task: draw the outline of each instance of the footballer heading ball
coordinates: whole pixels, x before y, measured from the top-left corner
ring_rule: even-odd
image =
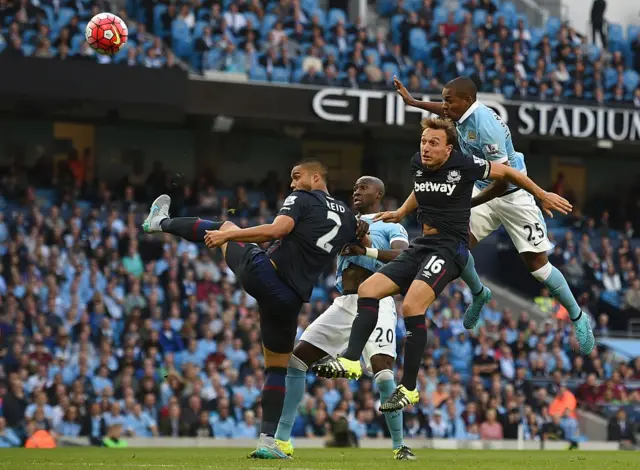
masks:
[[[115,15],[110,13],[100,13],[95,16],[88,22],[85,32],[86,39],[89,45],[100,54],[107,55],[115,55],[124,45],[127,41],[128,35],[128,30],[126,25],[122,19]]]

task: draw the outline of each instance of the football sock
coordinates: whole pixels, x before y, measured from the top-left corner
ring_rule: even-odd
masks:
[[[224,221],[214,221],[206,220],[195,217],[179,217],[177,218],[168,218],[161,221],[160,226],[163,232],[169,233],[180,237],[188,241],[204,243],[204,238],[207,230],[219,230],[224,223]]]
[[[283,367],[267,367],[265,370],[265,381],[262,393],[262,398],[261,403],[263,415],[261,425],[261,432],[271,437],[274,437],[283,409],[285,394],[285,378],[287,373],[287,369]]]
[[[404,445],[403,436],[403,418],[402,411],[395,411],[397,412],[384,413],[384,417],[390,432],[392,440],[392,445],[393,449],[398,449]],[[393,372],[390,370],[386,369],[379,372],[375,375],[375,380],[380,392],[380,399],[382,403],[392,394],[396,387]]]
[[[425,315],[411,316],[404,319],[407,332],[406,339],[404,357],[404,367],[403,372],[402,385],[409,390],[415,390],[418,372],[422,361],[427,341],[427,335],[425,319]]]
[[[282,441],[288,441],[291,437],[292,430],[297,414],[298,407],[303,399],[306,387],[306,377],[307,365],[292,355],[285,380],[286,388],[282,412],[275,435],[275,438]]]
[[[550,293],[567,311],[571,320],[577,320],[581,313],[581,309],[576,300],[562,273],[555,267],[548,262],[545,266],[531,273],[534,277],[545,285],[548,289]]]
[[[467,285],[471,291],[474,296],[476,296],[480,294],[484,288],[484,287],[475,268],[475,263],[473,255],[469,253],[468,259],[466,264],[460,276],[460,277]]]
[[[365,298],[359,297],[357,303],[358,314],[354,320],[350,334],[348,347],[342,356],[347,359],[354,361],[360,360],[361,355],[368,340],[374,330],[378,320],[379,304],[379,300],[372,298]]]

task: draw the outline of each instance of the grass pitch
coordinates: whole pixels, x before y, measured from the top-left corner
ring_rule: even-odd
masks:
[[[418,462],[393,461],[391,451],[380,450],[344,449],[299,450],[292,461],[268,461],[247,459],[248,449],[107,449],[85,448],[61,448],[53,450],[0,449],[0,469],[35,470],[62,470],[66,469],[109,470],[134,469],[175,469],[196,470],[201,469],[260,470],[266,469],[309,470],[321,469],[326,470],[359,469],[371,470],[409,467],[440,470],[604,470],[640,469],[640,452],[595,452],[543,451],[534,452],[498,451],[449,451],[417,450]]]

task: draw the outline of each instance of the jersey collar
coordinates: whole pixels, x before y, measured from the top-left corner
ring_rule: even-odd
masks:
[[[478,108],[480,104],[479,101],[475,101],[463,115],[458,121],[457,124],[461,124]]]

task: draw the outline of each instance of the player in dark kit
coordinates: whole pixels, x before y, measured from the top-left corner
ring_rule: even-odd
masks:
[[[291,187],[294,191],[288,196],[273,223],[242,229],[228,221],[209,221],[196,218],[169,218],[170,197],[164,194],[155,200],[143,227],[147,233],[168,232],[194,242],[204,241],[209,248],[220,247],[227,263],[247,293],[257,300],[260,312],[260,325],[265,358],[265,383],[262,394],[263,417],[259,444],[252,456],[258,458],[288,458],[275,444],[274,436],[282,411],[285,393],[285,380],[297,329],[297,319],[303,303],[308,301],[319,276],[328,266],[344,245],[357,241],[356,233],[358,222],[347,205],[329,196],[327,188],[327,168],[318,161],[305,161],[294,167],[291,173]],[[254,244],[277,240],[266,252]]]
[[[396,411],[419,401],[416,380],[427,340],[425,312],[446,285],[459,276],[467,261],[469,247],[468,236],[472,192],[475,181],[489,178],[508,181],[528,191],[541,201],[546,208],[567,214],[572,208],[568,201],[555,194],[544,191],[525,175],[505,165],[474,157],[467,157],[452,149],[456,141],[456,131],[451,121],[435,118],[423,119],[420,152],[411,158],[411,169],[414,180],[414,190],[400,209],[375,215],[373,221],[399,222],[414,210],[418,209],[418,220],[422,227],[422,235],[414,240],[409,248],[361,284],[358,290],[358,314],[353,324],[348,347],[341,358],[327,360],[312,368],[319,376],[357,378],[362,374],[360,358],[365,345],[377,323],[380,299],[400,293],[405,293],[402,310],[407,332],[404,356],[404,371],[401,383],[380,407],[383,412]]]

